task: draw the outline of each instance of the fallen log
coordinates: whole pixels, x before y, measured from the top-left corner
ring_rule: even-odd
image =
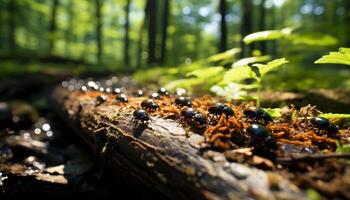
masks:
[[[148,126],[135,126],[132,121],[132,114],[129,109],[115,105],[115,102],[109,101],[98,106],[95,100],[96,96],[91,96],[79,91],[69,91],[59,86],[53,93],[53,105],[57,111],[74,129],[105,161],[118,176],[125,175],[127,180],[136,180],[158,191],[170,199],[300,199],[307,199],[306,195],[288,180],[274,172],[268,172],[242,164],[227,161],[221,153],[215,152],[210,152],[211,156],[204,156],[197,144],[203,137],[195,133],[189,133],[174,120],[157,117],[153,117]]]

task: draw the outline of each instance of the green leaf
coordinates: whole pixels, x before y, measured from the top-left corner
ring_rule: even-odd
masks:
[[[265,65],[266,64],[254,64],[253,66],[257,67],[259,70],[261,77],[262,77],[266,74],[271,71],[276,70],[283,65],[289,62],[290,61],[288,61],[284,58],[279,58],[281,59],[276,59],[270,62]]]
[[[285,38],[291,41],[294,45],[299,45],[318,46],[333,46],[337,44],[338,44],[338,39],[330,35],[319,33],[311,33],[307,34],[294,34],[287,37]]]
[[[324,56],[316,61],[314,62],[317,64],[326,64],[324,63],[341,64],[350,65],[350,48],[340,48],[338,52],[330,52],[329,54]]]
[[[188,75],[186,76],[196,76],[194,77],[205,79],[210,78],[217,75],[222,73],[224,70],[224,68],[220,66],[214,66],[212,67],[208,67],[203,69],[199,69],[191,72],[186,74]]]
[[[208,58],[208,61],[213,62],[217,62],[230,59],[233,59],[235,55],[241,52],[241,49],[239,48],[233,48],[231,49],[226,51],[218,54],[213,55]]]
[[[193,86],[199,85],[203,83],[203,81],[202,79],[194,78],[189,78],[187,79],[180,79],[172,81],[165,85],[164,87],[171,91],[175,90],[177,88],[183,88],[189,90],[191,90]]]
[[[326,113],[319,115],[319,116],[329,119],[350,119],[350,114],[346,114],[332,113]]]
[[[279,108],[264,108],[263,110],[267,112],[272,118],[277,118],[281,117],[281,110],[283,109]]]
[[[345,144],[343,145],[339,143],[341,142],[337,141],[336,142],[336,147],[337,145],[336,152],[339,153],[349,153],[350,151],[350,146],[349,144]]]
[[[256,76],[253,70],[248,66],[237,66],[239,67],[234,67],[231,69],[225,72],[224,76],[222,80],[219,84],[220,85],[226,85],[232,82],[239,82],[245,79],[252,78],[256,78]]]
[[[250,64],[259,62],[263,62],[267,61],[271,59],[271,56],[267,55],[263,56],[258,56],[243,58],[239,60],[232,64],[232,67],[236,67],[249,65]]]
[[[243,40],[245,44],[249,44],[257,41],[274,40],[282,38],[287,35],[290,35],[293,30],[293,29],[289,27],[290,28],[285,28],[281,30],[270,30],[253,33],[248,35],[243,38]]]

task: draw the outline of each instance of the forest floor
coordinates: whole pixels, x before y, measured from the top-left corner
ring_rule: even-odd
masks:
[[[118,194],[142,186],[128,185],[110,177],[110,171],[91,151],[80,138],[76,136],[70,128],[66,126],[56,114],[49,102],[50,95],[56,86],[64,79],[65,75],[34,74],[30,75],[4,78],[0,82],[0,93],[1,97],[0,108],[0,193],[6,194],[33,193],[60,195],[83,194],[87,193],[104,195],[109,194]],[[267,107],[276,107],[293,104],[298,107],[310,104],[315,105],[325,112],[335,112],[350,113],[350,90],[330,90],[316,90],[305,92],[267,92],[263,94],[262,104]],[[150,191],[146,191],[144,195],[135,193],[127,195],[142,195],[158,196]],[[115,185],[121,186],[119,191],[114,191]]]

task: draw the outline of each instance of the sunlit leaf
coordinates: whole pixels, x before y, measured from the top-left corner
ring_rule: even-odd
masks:
[[[239,48],[234,48],[229,50],[228,50],[224,52],[210,56],[208,59],[210,62],[216,62],[228,59],[231,59],[240,52],[241,52],[241,49]]]
[[[323,113],[325,114],[321,114],[320,116],[325,118],[332,119],[350,119],[350,114],[346,114],[332,113]]]
[[[261,77],[265,75],[266,74],[271,71],[276,70],[283,65],[289,62],[284,58],[280,58],[282,59],[276,59],[266,64],[254,64],[253,66],[257,67],[259,70]]]
[[[279,108],[264,108],[263,110],[267,112],[272,118],[277,118],[281,117],[281,110],[283,109]]]
[[[285,28],[281,30],[270,30],[258,32],[253,33],[248,35],[243,38],[243,40],[245,44],[249,44],[257,41],[274,40],[282,38],[287,35],[290,35],[293,30],[293,29],[289,27],[290,28]]]
[[[317,46],[332,46],[337,44],[338,42],[337,38],[333,37],[334,36],[318,33],[312,33],[308,34],[294,34],[287,37],[286,39],[290,40],[295,45],[302,44],[300,45]]]
[[[263,62],[267,61],[271,59],[271,56],[267,55],[263,56],[259,56],[243,58],[239,60],[232,64],[232,67],[236,67],[249,65],[250,64],[259,62]]]
[[[183,88],[189,90],[193,87],[197,85],[199,85],[203,83],[203,81],[202,79],[194,78],[189,78],[187,79],[180,79],[172,81],[165,85],[164,87],[171,91],[176,89],[177,88]]]
[[[340,48],[338,52],[330,52],[329,54],[324,56],[316,61],[314,62],[317,64],[324,64],[328,63],[337,64],[341,64],[350,65],[350,48]]]
[[[206,68],[202,69],[199,69],[191,72],[186,75],[189,76],[193,76],[204,79],[209,78],[210,78],[217,75],[222,73],[224,70],[224,68],[220,66],[215,66]]]
[[[255,78],[256,76],[253,70],[248,66],[237,66],[239,67],[234,67],[231,69],[225,72],[224,76],[222,80],[219,84],[220,85],[224,85],[228,84],[232,82],[237,82],[241,81],[245,79],[251,78]]]
[[[343,145],[339,143],[341,142],[337,141],[336,142],[336,147],[337,145],[336,152],[339,153],[349,153],[350,151],[350,146],[349,144],[345,144]]]

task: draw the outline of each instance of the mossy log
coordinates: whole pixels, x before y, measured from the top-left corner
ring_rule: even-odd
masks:
[[[150,123],[144,127],[136,126],[132,121],[132,113],[128,110],[109,102],[97,106],[94,98],[84,95],[78,91],[69,91],[59,86],[52,95],[53,105],[60,114],[75,130],[105,161],[118,177],[124,175],[128,181],[135,180],[149,186],[170,199],[292,199],[307,199],[304,192],[300,190],[283,177],[273,172],[268,172],[252,167],[238,163],[228,162],[221,153],[210,151],[203,152],[197,145],[203,136],[193,133],[189,133],[175,120],[153,117]]]

